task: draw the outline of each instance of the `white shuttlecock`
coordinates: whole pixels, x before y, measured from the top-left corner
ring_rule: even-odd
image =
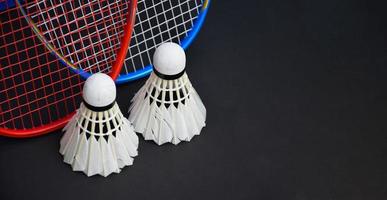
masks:
[[[64,157],[64,162],[72,165],[73,171],[82,171],[88,176],[99,174],[105,177],[114,172],[119,173],[121,168],[128,165],[132,165],[133,161],[133,157],[137,155],[138,139],[130,123],[122,114],[115,100],[116,96],[116,89],[114,81],[107,74],[97,73],[88,78],[85,83],[83,90],[83,102],[75,115],[63,130],[65,132],[60,142],[60,152]]]
[[[153,57],[154,70],[145,84],[136,94],[132,100],[132,104],[129,110],[130,114],[129,119],[133,124],[135,131],[141,133],[146,140],[153,140],[160,145],[169,142],[177,144],[181,141],[190,141],[193,136],[200,134],[201,129],[205,126],[206,110],[199,96],[191,84],[185,71],[185,66],[186,60],[184,50],[178,45],[174,43],[164,43],[157,48]]]

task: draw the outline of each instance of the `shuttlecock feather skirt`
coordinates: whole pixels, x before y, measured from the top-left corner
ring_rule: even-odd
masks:
[[[176,144],[182,141],[190,141],[194,135],[200,135],[201,129],[205,126],[206,110],[199,96],[193,87],[185,73],[180,78],[173,80],[165,80],[152,73],[150,77],[145,84],[136,94],[132,100],[132,104],[129,110],[130,114],[129,119],[133,124],[135,131],[141,133],[146,140],[152,140],[160,145],[169,142]]]
[[[82,103],[76,114],[63,130],[65,132],[60,142],[60,152],[64,157],[64,162],[70,164],[74,171],[82,171],[88,176],[99,174],[105,177],[112,173],[119,173],[121,168],[128,165],[132,165],[133,161],[133,157],[137,155],[138,139],[130,123],[122,114],[117,104],[107,111],[97,112],[90,110]]]

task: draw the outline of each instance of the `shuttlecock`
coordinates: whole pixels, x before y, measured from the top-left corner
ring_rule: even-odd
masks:
[[[132,100],[132,104],[129,110],[130,114],[129,119],[133,124],[135,131],[141,133],[146,140],[153,140],[160,145],[169,142],[177,144],[181,141],[190,141],[193,136],[200,134],[201,129],[205,126],[206,110],[199,96],[193,87],[185,71],[186,60],[184,50],[178,45],[174,43],[164,43],[157,48],[153,57],[154,70],[145,84],[136,94]]]
[[[60,152],[64,157],[64,162],[72,165],[73,171],[82,171],[88,176],[99,174],[105,177],[112,173],[119,173],[121,168],[128,165],[132,165],[133,161],[133,157],[137,155],[138,139],[130,123],[122,114],[115,100],[116,96],[116,89],[114,81],[106,74],[98,73],[91,76],[87,79],[83,88],[83,102],[75,115],[66,126],[63,130],[65,132],[60,142]]]

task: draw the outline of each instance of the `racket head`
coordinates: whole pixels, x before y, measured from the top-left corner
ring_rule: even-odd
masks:
[[[174,1],[168,0],[164,1],[138,0],[138,9],[136,15],[136,21],[133,32],[132,40],[123,66],[120,74],[116,81],[117,84],[122,84],[139,79],[148,75],[152,72],[153,68],[152,63],[152,57],[156,47],[164,42],[174,42],[180,45],[183,49],[187,49],[192,43],[203,25],[210,5],[210,0],[178,0]],[[151,27],[155,25],[159,27]]]
[[[28,2],[19,0],[0,1],[0,122],[0,135],[12,137],[30,137],[44,134],[63,127],[71,118],[79,106],[84,80],[79,74],[80,73],[87,76],[91,73],[99,72],[98,69],[91,68],[85,69],[78,67],[73,68],[70,64],[77,66],[77,62],[70,61],[71,55],[60,54],[60,49],[56,47],[48,48],[46,43],[47,37],[42,39],[40,35],[35,32],[38,31],[45,33],[43,29],[35,30],[39,23],[31,24],[26,17],[26,9],[33,1]],[[109,66],[103,68],[102,72],[108,73],[112,78],[116,78],[119,73],[129,45],[137,0],[127,1],[128,5],[126,11],[125,16],[126,23],[122,25],[123,29],[122,34],[118,39],[121,44],[127,44],[114,49],[115,53],[114,59],[109,60]],[[105,1],[90,1],[100,3]],[[69,56],[65,60],[60,57],[64,57]],[[24,6],[24,10],[18,6]],[[74,20],[79,20],[79,18],[74,18]]]

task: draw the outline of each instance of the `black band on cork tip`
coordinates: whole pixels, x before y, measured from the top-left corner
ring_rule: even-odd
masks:
[[[153,72],[159,77],[162,79],[167,80],[174,80],[179,78],[185,73],[185,69],[184,69],[180,72],[178,74],[172,75],[167,75],[163,74],[155,69],[156,68],[153,68]]]
[[[100,107],[93,106],[89,104],[84,100],[83,101],[84,105],[89,109],[93,111],[98,112],[106,111],[110,109],[114,106],[115,102],[114,100],[111,104],[110,104],[106,106]]]

